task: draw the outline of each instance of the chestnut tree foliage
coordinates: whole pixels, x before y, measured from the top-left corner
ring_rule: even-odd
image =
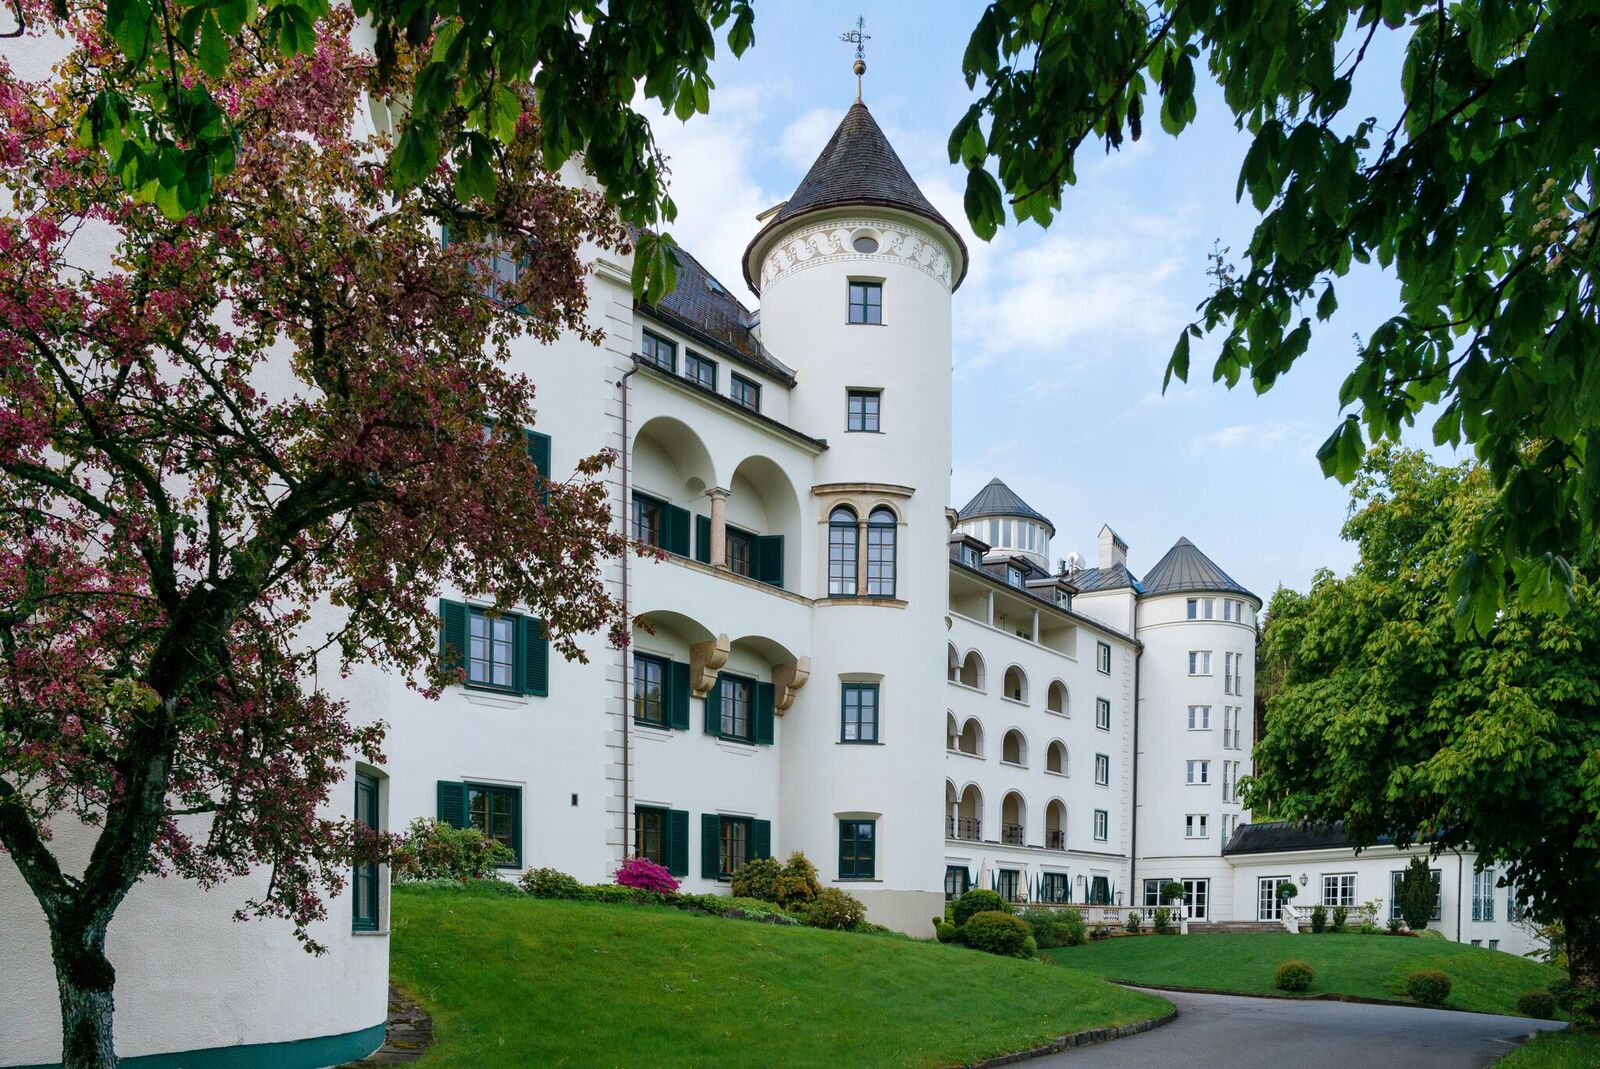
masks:
[[[569,479],[534,470],[525,433],[536,421],[534,385],[507,365],[564,333],[594,338],[586,319],[584,243],[624,247],[626,235],[601,197],[566,186],[541,165],[541,127],[525,86],[488,159],[495,197],[468,195],[448,159],[398,188],[385,169],[393,144],[353,123],[376,70],[351,44],[349,11],[325,17],[291,58],[244,46],[181,68],[182,83],[209,96],[238,144],[204,200],[174,214],[80,137],[83,109],[124,73],[125,58],[92,12],[66,20],[75,46],[49,79],[32,85],[0,67],[0,380],[0,841],[49,920],[68,1067],[112,1065],[112,968],[105,956],[105,929],[134,882],[161,873],[212,885],[263,867],[272,877],[239,914],[287,918],[308,946],[352,859],[386,846],[322,805],[355,758],[381,762],[382,725],[352,722],[343,703],[318,686],[357,664],[399,673],[430,696],[453,678],[438,666],[434,592],[450,585],[539,616],[560,653],[580,658],[579,635],[621,623],[598,566],[626,545],[611,529],[599,455],[582,461]],[[83,823],[94,843],[86,864],[57,857],[51,833]],[[494,254],[522,265],[487,296],[484,264]],[[401,48],[388,85],[413,77],[419,57]],[[469,122],[459,108],[439,117],[445,131]]]
[[[1285,666],[1283,683],[1268,703],[1265,734],[1254,749],[1255,775],[1240,784],[1250,808],[1289,820],[1341,820],[1355,843],[1369,846],[1388,833],[1401,845],[1424,844],[1434,851],[1471,847],[1484,865],[1499,865],[1536,920],[1564,922],[1580,1023],[1600,1024],[1600,591],[1594,584],[1594,557],[1581,558],[1573,572],[1573,608],[1563,616],[1522,608],[1514,596],[1487,637],[1457,632],[1448,582],[1498,498],[1492,474],[1476,463],[1446,469],[1429,462],[1421,453],[1374,449],[1354,482],[1352,512],[1343,534],[1360,548],[1359,562],[1345,578],[1321,571],[1308,591],[1278,590],[1268,609],[1263,653]]]

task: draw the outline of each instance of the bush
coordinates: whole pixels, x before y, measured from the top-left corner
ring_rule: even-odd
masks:
[[[816,868],[801,851],[792,853],[774,883],[771,899],[788,909],[797,909],[817,898],[821,889]]]
[[[1131,934],[1139,934],[1142,929],[1142,919],[1140,911],[1136,909],[1128,912],[1126,916],[1124,927]]]
[[[1311,911],[1310,923],[1313,934],[1321,934],[1325,931],[1327,922],[1327,909],[1319,903]]]
[[[1390,934],[1399,935],[1404,925],[1403,919],[1397,916],[1393,916],[1388,919],[1387,924],[1387,929]]]
[[[854,896],[836,888],[821,888],[806,909],[804,915],[804,923],[813,927],[836,930],[853,930],[865,920],[865,905]]]
[[[1160,904],[1164,905],[1176,900],[1182,900],[1185,896],[1185,889],[1183,883],[1176,881],[1167,881],[1160,888]]]
[[[1291,959],[1282,963],[1275,969],[1274,984],[1280,990],[1295,992],[1304,991],[1310,987],[1314,977],[1314,969],[1310,963],[1299,959]]]
[[[417,818],[408,827],[393,855],[391,867],[395,880],[406,881],[447,879],[462,880],[487,879],[497,876],[498,865],[514,863],[515,854],[501,843],[487,838],[476,828],[458,828],[430,818]]]
[[[552,868],[538,868],[524,873],[519,882],[524,891],[535,897],[547,899],[587,900],[593,897],[592,892],[573,877]]]
[[[645,858],[630,857],[625,860],[615,875],[616,883],[620,886],[650,891],[663,895],[675,894],[681,884],[664,866]]]
[[[678,894],[671,903],[679,909],[719,916],[730,908],[731,898],[713,893],[701,894]]]
[[[1406,992],[1413,1001],[1428,1005],[1441,1005],[1448,999],[1452,986],[1452,981],[1444,972],[1434,969],[1423,969],[1412,972],[1406,979]]]
[[[1081,945],[1087,941],[1087,927],[1079,911],[1072,909],[1031,908],[1022,912],[1019,917],[1029,926],[1038,947],[1044,948]]]
[[[1542,1019],[1554,1018],[1557,1004],[1554,995],[1548,991],[1539,990],[1527,992],[1518,996],[1516,1003],[1517,1012],[1524,1016]]]
[[[1332,919],[1331,930],[1336,933],[1345,931],[1348,919],[1348,908],[1343,906],[1336,906],[1332,912]]]
[[[1173,928],[1171,911],[1166,907],[1158,907],[1153,914],[1153,927],[1156,935],[1165,935],[1170,934]]]
[[[665,904],[669,899],[662,893],[643,888],[613,884],[581,887],[581,900],[607,904],[631,903],[636,904]]]
[[[801,924],[802,920],[774,903],[752,898],[736,896],[722,899],[723,907],[719,916],[779,924]]]
[[[1405,921],[1407,927],[1414,931],[1424,931],[1433,912],[1437,894],[1437,884],[1426,859],[1414,856],[1402,873],[1395,895],[1399,914]]]
[[[1011,913],[1011,907],[997,892],[990,890],[974,889],[966,892],[955,901],[952,920],[956,927],[960,928],[974,915],[980,912],[994,912]]]
[[[1089,937],[1093,940],[1101,940],[1109,937],[1111,933],[1110,929],[1104,925],[1097,925],[1089,930]]]
[[[1002,956],[1025,956],[1025,950],[1031,938],[1028,926],[1018,917],[1005,912],[991,910],[977,913],[971,916],[962,927],[962,932],[968,945],[985,952]]]
[[[961,941],[960,931],[954,925],[944,921],[938,921],[935,926],[935,932],[938,943],[956,943]]]
[[[1572,1006],[1572,986],[1569,978],[1564,976],[1551,981],[1548,985],[1548,989],[1558,1007],[1564,1011],[1569,1011]]]
[[[475,891],[480,890],[496,894],[520,897],[524,896],[523,890],[515,883],[495,877],[484,879],[439,879],[410,881],[407,886],[424,889],[451,892]]]
[[[775,858],[767,857],[749,861],[732,875],[731,888],[733,896],[773,902],[777,901],[776,886],[784,868]]]

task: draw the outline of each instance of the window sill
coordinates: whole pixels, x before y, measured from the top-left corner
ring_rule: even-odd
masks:
[[[830,594],[816,602],[819,607],[825,605],[859,605],[904,608],[909,603],[904,600],[891,596],[845,594]]]
[[[463,685],[462,692],[465,699],[474,704],[495,708],[510,709],[519,708],[529,704],[530,695],[520,695],[507,691],[500,691]]]
[[[717,748],[722,752],[747,757],[753,756],[758,752],[756,743],[743,740],[718,737],[716,741]]]
[[[1055,776],[1062,778],[1070,778],[1069,773],[1056,770],[1046,769],[1045,774]]]
[[[973,693],[980,694],[986,694],[986,691],[981,688],[961,682],[957,680],[946,679],[948,684]]]
[[[1027,769],[1026,765],[1018,762],[1002,760],[998,763],[1004,767],[1023,769]]]
[[[352,929],[351,936],[360,937],[387,937],[391,934],[389,928],[381,928],[379,929]]]
[[[866,884],[876,883],[880,884],[886,881],[876,877],[845,877],[841,876],[834,881],[835,883]]]
[[[951,749],[947,748],[946,754],[980,760],[984,760],[981,754],[969,752],[957,749]]]
[[[850,434],[870,434],[881,435],[886,433],[880,430],[869,430],[863,429],[847,428],[845,433]]]
[[[884,744],[878,740],[845,740],[841,739],[836,741],[836,745],[845,746],[880,746]]]
[[[1006,695],[1002,695],[1002,700],[1011,704],[1027,707],[1027,702],[1023,699],[1016,698]]]

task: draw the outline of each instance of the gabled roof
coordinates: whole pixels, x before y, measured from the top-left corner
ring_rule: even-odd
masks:
[[[1070,580],[1080,591],[1085,592],[1130,588],[1137,594],[1144,594],[1144,588],[1140,582],[1128,569],[1125,564],[1120,563],[1106,569],[1096,568],[1087,568],[1074,572],[1069,576]]]
[[[960,521],[993,516],[1002,517],[1021,517],[1035,520],[1044,524],[1054,534],[1055,530],[1050,520],[1027,504],[999,478],[995,477],[972,498],[957,514]]]
[[[1260,604],[1260,599],[1234,580],[1185,537],[1181,537],[1173,546],[1143,578],[1144,594],[1152,595],[1187,592],[1234,593],[1245,595]]]
[[[795,383],[795,372],[772,356],[754,334],[757,316],[749,310],[688,251],[678,246],[672,252],[676,265],[675,288],[654,306],[642,301],[635,302],[640,309],[687,333],[694,334],[720,352],[790,385]]]
[[[960,275],[954,281],[958,288],[967,268],[966,246],[959,233],[924,196],[863,102],[856,100],[796,190],[749,243],[744,258],[744,275],[752,290],[759,288],[752,273],[751,253],[771,230],[802,214],[823,209],[856,205],[895,208],[924,218],[939,226],[950,236],[960,253]]]

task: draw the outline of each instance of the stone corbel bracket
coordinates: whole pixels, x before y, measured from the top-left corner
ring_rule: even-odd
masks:
[[[695,697],[704,698],[717,679],[718,672],[727,662],[731,649],[731,643],[727,634],[720,634],[715,637],[691,645],[691,689]]]
[[[775,666],[772,673],[772,679],[775,689],[775,710],[780,716],[791,707],[796,697],[796,692],[807,683],[810,673],[810,661],[808,656],[800,656],[795,661]]]

